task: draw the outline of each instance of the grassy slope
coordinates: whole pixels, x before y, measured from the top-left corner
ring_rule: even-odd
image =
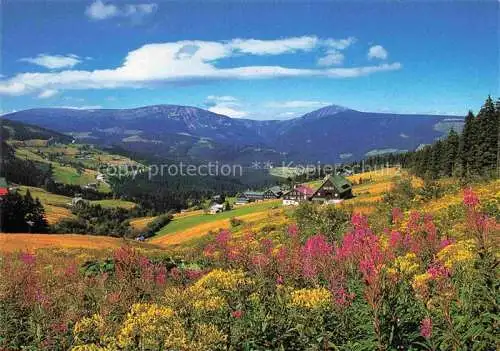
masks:
[[[115,249],[120,247],[129,245],[133,247],[151,249],[158,248],[151,244],[138,242],[121,238],[116,238],[104,236],[93,236],[70,234],[36,234],[18,233],[16,234],[0,234],[0,251],[5,252],[28,251],[34,251],[43,248],[59,248],[70,249],[74,248],[97,249]]]
[[[64,218],[68,218],[73,216],[69,208],[72,198],[65,196],[51,193],[41,188],[26,186],[20,186],[19,189],[21,194],[25,194],[28,188],[33,198],[38,198],[44,206],[49,224],[54,224]],[[99,204],[104,207],[110,208],[111,207],[121,207],[127,209],[133,208],[136,204],[128,201],[108,199],[110,200],[105,200],[91,201],[92,204]]]
[[[277,222],[284,223],[294,209],[290,207],[271,220],[267,215],[271,212],[271,208],[282,203],[280,199],[276,201],[252,204],[227,212],[214,215],[208,215],[198,211],[199,214],[195,215],[184,214],[190,217],[175,217],[173,221],[163,228],[157,234],[151,241],[160,245],[170,246],[171,245],[189,245],[204,237],[208,232],[230,227],[229,218],[236,217],[245,221],[245,225],[238,229],[244,228],[248,231],[260,232],[261,227]],[[390,189],[393,183],[400,175],[395,167],[379,172],[369,172],[351,177],[351,181],[359,182],[359,177],[366,179],[370,179],[370,181],[361,185],[355,185],[353,190],[355,198],[345,201],[344,204],[353,205],[356,211],[365,213],[370,212],[374,209],[375,203],[381,199],[381,194]],[[312,181],[307,184],[315,189],[321,184],[321,181]],[[136,226],[140,226],[142,222],[138,221]]]
[[[246,205],[233,210],[212,215],[201,213],[197,215],[185,216],[178,218],[174,218],[174,220],[158,232],[156,236],[160,236],[174,233],[192,228],[204,224],[234,217],[237,217],[257,212],[260,212],[281,205],[280,199],[275,201],[267,201]]]
[[[139,165],[138,163],[126,157],[118,155],[110,154],[104,151],[93,148],[85,151],[89,157],[88,159],[75,159],[79,152],[79,148],[83,146],[76,144],[65,145],[59,144],[51,146],[46,146],[41,143],[36,143],[32,140],[22,142],[16,141],[11,141],[12,144],[16,146],[16,156],[20,158],[26,159],[52,165],[55,181],[67,184],[80,185],[84,185],[96,182],[97,169],[100,165],[105,164],[117,166],[128,164],[135,165]],[[76,168],[62,164],[76,160],[85,167],[84,172],[78,173]],[[109,184],[99,183],[98,191],[105,192],[110,192]],[[61,162],[55,161],[50,161],[47,156],[53,154],[61,155]],[[37,153],[42,152],[44,157]]]
[[[107,199],[103,200],[91,201],[92,204],[96,205],[98,204],[105,208],[110,208],[119,207],[127,209],[131,209],[137,205],[133,202],[121,200]]]
[[[110,154],[104,151],[93,148],[86,151],[90,158],[79,160],[86,167],[80,174],[74,167],[63,165],[59,162],[49,160],[48,155],[53,154],[61,155],[63,162],[73,161],[78,153],[82,145],[74,144],[63,145],[59,144],[48,146],[46,140],[29,140],[23,141],[11,140],[8,142],[15,146],[16,157],[26,159],[46,164],[51,164],[53,168],[53,177],[56,182],[75,185],[83,185],[96,182],[97,168],[100,164],[120,165],[127,164],[139,165],[138,163],[126,157],[118,155]],[[20,191],[24,194],[28,188],[34,198],[39,198],[44,206],[47,218],[50,224],[54,224],[63,218],[67,218],[72,216],[71,212],[68,207],[71,202],[71,198],[64,196],[50,193],[40,188],[21,186]],[[104,207],[120,207],[128,209],[132,208],[137,205],[129,201],[115,200],[103,200],[101,201],[92,201],[92,203],[101,205]],[[109,184],[98,182],[98,191],[108,193],[111,191]],[[41,155],[37,152],[42,152],[44,156]]]

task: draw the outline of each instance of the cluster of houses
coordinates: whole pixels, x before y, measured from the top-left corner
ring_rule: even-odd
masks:
[[[283,205],[297,205],[302,202],[309,201],[328,204],[341,202],[345,199],[352,197],[352,183],[342,176],[337,174],[326,176],[320,186],[315,190],[306,185],[298,185],[289,190],[285,190],[278,186],[272,187],[262,192],[249,191],[239,195],[234,205],[241,205],[256,201],[262,201],[270,199],[283,199]]]

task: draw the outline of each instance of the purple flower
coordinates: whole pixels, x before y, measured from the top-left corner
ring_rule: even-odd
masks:
[[[420,332],[423,337],[429,340],[432,335],[432,322],[431,318],[426,318],[422,320],[420,326]]]
[[[23,252],[20,256],[20,259],[24,264],[29,265],[34,265],[34,264],[36,260],[36,256],[32,254],[27,252]]]

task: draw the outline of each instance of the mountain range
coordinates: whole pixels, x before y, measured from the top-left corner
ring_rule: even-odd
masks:
[[[328,163],[345,162],[383,153],[413,150],[424,144],[431,143],[448,132],[452,127],[459,132],[463,125],[463,117],[435,115],[415,115],[363,112],[335,105],[328,106],[290,120],[264,120],[236,119],[195,107],[172,105],[157,105],[130,109],[101,109],[83,110],[59,108],[39,108],[20,111],[1,116],[6,119],[28,123],[70,135],[78,140],[105,146],[115,145],[137,153],[166,159],[231,162],[248,165],[255,161],[262,162]]]

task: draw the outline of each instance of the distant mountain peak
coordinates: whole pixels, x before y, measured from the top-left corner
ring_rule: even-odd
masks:
[[[312,119],[313,118],[322,118],[327,116],[331,116],[342,112],[348,111],[352,111],[354,110],[338,105],[336,105],[332,104],[308,113],[302,116],[302,118]]]

